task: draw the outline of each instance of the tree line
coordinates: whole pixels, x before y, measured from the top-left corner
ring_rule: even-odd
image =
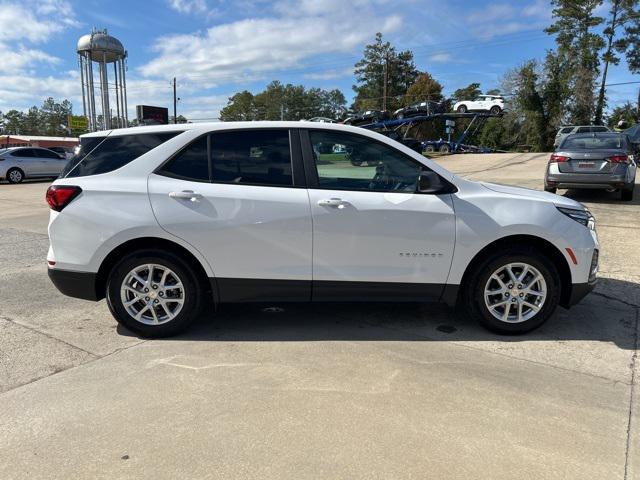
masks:
[[[505,74],[498,88],[483,93],[506,95],[507,108],[504,117],[490,119],[479,133],[478,143],[497,149],[513,149],[521,147],[544,151],[551,149],[558,127],[564,124],[608,124],[611,128],[621,119],[632,125],[640,119],[640,94],[637,102],[628,101],[613,108],[606,114],[607,103],[606,86],[609,67],[625,60],[631,73],[640,73],[640,0],[607,0],[606,16],[597,15],[605,4],[605,0],[551,0],[552,22],[544,31],[555,38],[555,48],[548,50],[543,59],[530,59]],[[443,94],[443,85],[426,71],[419,71],[415,65],[413,53],[409,50],[399,51],[378,33],[372,43],[365,46],[362,57],[354,66],[355,83],[352,87],[355,95],[350,111],[374,109],[391,111],[419,101],[428,100],[451,103],[461,100],[472,99],[482,92],[478,82],[456,90],[448,99]],[[306,89],[301,85],[282,84],[274,80],[264,91],[254,95],[246,90],[232,96],[220,115],[221,120],[296,120],[319,116],[339,118],[347,112],[345,96],[338,90]],[[441,126],[417,126],[413,136],[444,135]],[[458,128],[464,128],[465,122],[459,121]]]
[[[34,106],[30,108],[25,112],[13,109],[5,112],[0,112],[0,133],[4,134],[23,135],[64,136],[69,135],[68,125],[68,116],[72,111],[72,104],[66,99],[60,102],[56,102],[53,98],[49,97],[43,103],[41,107]]]

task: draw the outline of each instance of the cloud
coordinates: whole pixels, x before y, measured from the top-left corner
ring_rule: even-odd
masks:
[[[472,11],[465,18],[468,27],[476,37],[486,40],[502,35],[545,28],[548,24],[551,14],[551,9],[547,0],[536,0],[527,4],[519,4],[516,8],[513,4],[503,3],[494,3]]]
[[[449,63],[453,61],[453,56],[449,53],[442,52],[440,53],[436,53],[430,56],[428,59],[430,62],[439,63]]]
[[[35,104],[38,105],[49,96],[53,97],[57,99],[66,98],[73,102],[76,106],[81,105],[81,101],[79,83],[77,79],[68,78],[62,77],[63,78],[49,76],[45,77],[37,77],[26,74],[20,75],[0,75],[0,110],[5,111],[12,108],[16,108],[16,105],[30,106]]]
[[[61,31],[66,27],[77,24],[69,3],[62,1],[25,1],[21,2],[8,2],[0,3],[0,42],[24,40],[34,43],[43,42],[49,39],[52,35]],[[55,11],[55,18],[51,15]]]
[[[170,78],[178,73],[182,78],[206,87],[213,87],[220,84],[259,79],[267,73],[304,67],[303,61],[316,55],[349,52],[358,49],[378,31],[388,33],[399,30],[402,25],[402,18],[395,14],[387,15],[376,11],[377,0],[356,0],[352,3],[335,0],[328,0],[319,7],[317,2],[309,0],[294,4],[286,0],[274,4],[275,16],[264,16],[244,19],[214,26],[203,32],[179,35],[170,35],[157,40],[157,57],[139,68],[139,72],[146,77]],[[341,8],[331,8],[331,4],[339,5]]]
[[[207,4],[205,0],[168,0],[168,3],[171,8],[181,13],[189,14],[194,13],[204,13],[208,11]]]
[[[354,71],[353,67],[348,67],[343,69],[331,69],[316,73],[307,73],[303,75],[303,78],[313,80],[328,80],[352,76]]]

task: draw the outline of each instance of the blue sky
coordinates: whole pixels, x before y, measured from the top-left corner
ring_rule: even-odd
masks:
[[[257,92],[273,79],[312,87],[339,88],[351,100],[354,63],[360,58],[364,46],[379,31],[400,50],[413,49],[417,68],[428,71],[444,85],[446,94],[472,82],[480,82],[483,89],[498,87],[505,72],[531,58],[541,58],[555,42],[542,31],[550,22],[550,6],[548,0],[394,0],[243,0],[233,1],[205,0],[89,0],[79,1],[53,0],[0,0],[0,110],[25,109],[49,96],[59,99],[68,98],[74,103],[74,113],[81,113],[80,85],[75,50],[77,39],[93,27],[104,28],[122,41],[128,51],[128,93],[131,118],[137,103],[171,106],[171,78],[178,77],[179,112],[192,119],[214,119],[230,95],[244,89]],[[609,88],[610,106],[637,98],[637,84]],[[610,70],[609,84],[639,79],[628,72],[624,62]]]

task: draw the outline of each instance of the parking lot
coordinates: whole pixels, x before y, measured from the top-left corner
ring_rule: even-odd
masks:
[[[259,306],[225,307],[217,314],[209,313],[188,333],[172,339],[145,341],[116,326],[105,305],[63,297],[46,276],[48,208],[43,199],[48,182],[32,182],[19,185],[0,184],[0,463],[0,478],[339,478],[631,479],[640,477],[640,403],[638,347],[640,300],[640,200],[621,202],[618,193],[570,191],[567,195],[586,204],[595,216],[601,247],[600,279],[597,290],[569,311],[560,309],[542,328],[522,337],[497,337],[442,305],[299,305],[265,309]],[[453,155],[437,159],[444,166],[468,178],[540,189],[548,154]]]

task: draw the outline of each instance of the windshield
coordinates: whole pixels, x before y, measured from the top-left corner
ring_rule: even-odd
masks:
[[[564,150],[584,149],[593,150],[608,150],[625,148],[625,144],[621,135],[610,135],[606,136],[593,136],[589,137],[583,136],[570,136],[564,141],[561,148]]]

